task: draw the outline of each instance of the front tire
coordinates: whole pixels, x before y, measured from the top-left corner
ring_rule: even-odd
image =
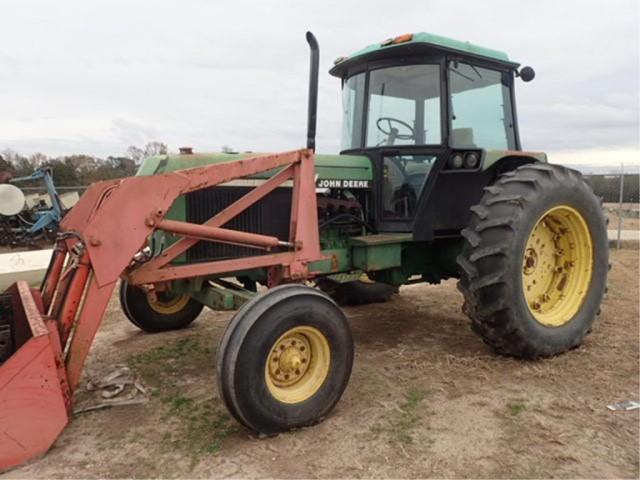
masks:
[[[220,395],[231,414],[241,423],[250,429],[262,434],[270,435],[319,422],[330,412],[339,400],[349,381],[353,360],[353,342],[348,324],[343,313],[331,299],[317,290],[301,285],[283,285],[270,290],[243,305],[227,326],[217,350],[216,363]]]
[[[479,204],[472,208],[473,215],[470,224],[462,233],[465,239],[463,250],[458,259],[461,276],[458,286],[464,296],[463,311],[471,318],[473,330],[498,353],[530,359],[555,355],[580,345],[598,313],[605,289],[608,266],[608,243],[605,219],[600,202],[578,172],[559,166],[539,163],[525,165],[505,174],[487,188]]]
[[[203,305],[186,294],[178,295],[167,292],[158,292],[156,302],[151,302],[145,292],[140,288],[130,285],[126,281],[121,281],[119,295],[121,307],[126,316],[134,325],[148,333],[154,333],[185,328],[196,319],[203,309]]]

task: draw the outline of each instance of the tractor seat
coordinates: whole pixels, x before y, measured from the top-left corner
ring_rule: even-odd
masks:
[[[474,135],[473,128],[458,128],[452,130],[452,145],[456,147],[476,148],[477,147],[474,142]]]

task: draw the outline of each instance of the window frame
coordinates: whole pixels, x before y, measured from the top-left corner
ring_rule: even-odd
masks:
[[[450,87],[450,70],[449,66],[454,62],[458,62],[473,66],[495,71],[505,75],[508,80],[506,86],[509,92],[509,101],[511,109],[511,117],[513,124],[513,132],[514,148],[509,150],[521,151],[521,146],[518,126],[519,126],[516,108],[514,73],[514,68],[496,64],[492,62],[470,57],[462,56],[450,55],[446,57],[446,87],[447,97],[446,101],[447,105],[447,125],[448,137],[447,146],[453,149],[457,148],[452,145],[452,139],[450,135],[453,128],[452,107],[452,93]],[[483,150],[492,150],[482,146],[478,146]]]
[[[442,119],[445,112],[443,105],[447,100],[443,98],[442,67],[439,62],[414,62],[405,64],[394,63],[393,65],[383,66],[377,66],[374,68],[369,68],[366,73],[365,80],[365,89],[363,115],[363,123],[361,143],[361,148],[376,148],[376,145],[367,145],[367,140],[369,120],[369,109],[371,102],[370,81],[371,73],[377,71],[397,67],[430,65],[438,67],[438,73],[440,78],[439,85],[440,126],[440,142],[436,143],[420,143],[391,145],[391,147],[426,146],[440,146],[444,144],[446,138],[443,130]],[[415,115],[416,119],[420,109],[418,105],[414,100],[415,106]],[[422,109],[424,114],[424,106]]]
[[[451,108],[451,100],[449,76],[449,64],[453,61],[458,61],[471,65],[498,71],[507,75],[513,125],[514,143],[514,151],[522,151],[521,145],[515,95],[515,66],[504,65],[477,57],[444,53],[439,55],[417,55],[404,58],[390,58],[373,61],[363,62],[350,68],[346,74],[341,80],[341,87],[344,88],[344,84],[350,77],[365,72],[364,98],[362,112],[362,123],[358,145],[352,145],[348,148],[342,149],[340,153],[344,153],[384,149],[404,149],[427,148],[438,149],[442,148],[451,149],[451,131],[452,127]],[[441,143],[435,144],[421,144],[384,146],[366,146],[369,99],[369,82],[370,72],[378,69],[399,66],[419,65],[421,64],[436,64],[440,66],[440,109],[441,131]]]
[[[445,88],[446,82],[446,68],[447,64],[445,56],[423,56],[418,56],[401,59],[386,59],[364,63],[349,71],[347,76],[342,79],[342,89],[348,79],[358,74],[365,73],[363,109],[361,113],[362,117],[362,123],[358,145],[351,145],[350,148],[343,149],[342,152],[354,150],[382,148],[390,148],[441,147],[446,145],[448,137],[447,117],[448,107],[448,99],[444,97],[447,92]],[[440,143],[381,146],[366,146],[366,140],[369,112],[370,94],[369,96],[370,76],[372,71],[388,68],[404,66],[413,66],[416,65],[435,65],[439,67],[440,89]]]

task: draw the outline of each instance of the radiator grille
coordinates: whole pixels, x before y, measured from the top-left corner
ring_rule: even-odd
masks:
[[[289,240],[289,230],[291,195],[291,188],[278,188],[222,227],[241,231],[275,236],[284,241]],[[249,187],[212,187],[187,194],[187,221],[201,224],[244,195],[252,188]],[[191,262],[215,259],[232,258],[251,256],[267,253],[263,250],[255,249],[233,245],[200,241],[187,251],[187,260]]]

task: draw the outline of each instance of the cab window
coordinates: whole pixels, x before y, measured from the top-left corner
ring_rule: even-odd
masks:
[[[383,166],[383,217],[390,219],[409,219],[414,216],[416,207],[427,177],[436,159],[435,155],[392,155],[384,157]]]
[[[509,83],[510,79],[509,74],[460,62],[451,62],[449,68],[450,101],[451,117],[451,132],[450,143],[452,147],[461,148],[479,148],[503,150],[515,149],[515,142],[514,125]]]
[[[441,143],[440,101],[440,82],[439,65],[421,65],[397,66],[370,71],[367,119],[366,147],[389,145],[417,145]]]

